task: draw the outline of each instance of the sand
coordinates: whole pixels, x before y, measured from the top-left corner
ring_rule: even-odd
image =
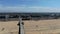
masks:
[[[25,26],[24,24],[25,28],[25,34],[60,34],[60,19],[54,19],[50,20],[43,20],[35,21],[31,20],[29,21],[25,21]]]
[[[7,22],[3,21],[0,21],[0,34],[18,34],[18,26],[17,25],[18,21],[5,21]]]
[[[50,20],[40,20],[36,21],[32,20],[27,20],[23,21],[24,23],[24,28],[25,34],[60,34],[60,19],[52,19]],[[0,21],[0,34],[18,34],[18,26],[17,25],[18,21],[5,21],[7,22],[3,21]]]

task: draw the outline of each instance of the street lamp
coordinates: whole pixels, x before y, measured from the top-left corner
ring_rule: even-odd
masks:
[[[19,26],[19,33],[17,34],[24,34],[24,22],[23,22],[21,17],[19,15],[19,21],[17,25]]]

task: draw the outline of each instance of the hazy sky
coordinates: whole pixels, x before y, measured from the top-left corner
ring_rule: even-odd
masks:
[[[0,0],[0,11],[10,11],[10,12],[14,11],[17,12],[15,11],[21,12],[19,11],[27,12],[25,11],[30,12],[60,12],[60,0]]]

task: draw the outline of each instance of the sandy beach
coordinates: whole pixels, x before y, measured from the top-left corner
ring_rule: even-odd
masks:
[[[60,34],[60,19],[52,19],[50,20],[40,20],[36,21],[32,20],[27,20],[23,21],[24,23],[24,30],[25,32],[23,33],[28,34]],[[0,21],[0,34],[18,34],[18,30],[19,30],[17,25],[18,23],[18,21]]]

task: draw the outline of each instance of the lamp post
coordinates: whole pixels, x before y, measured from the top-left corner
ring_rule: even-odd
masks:
[[[24,22],[22,22],[22,18],[20,16],[19,18],[19,22],[18,23],[19,29],[19,33],[17,34],[24,34]]]
[[[9,15],[6,15],[5,17],[5,21],[7,21],[9,17]]]

